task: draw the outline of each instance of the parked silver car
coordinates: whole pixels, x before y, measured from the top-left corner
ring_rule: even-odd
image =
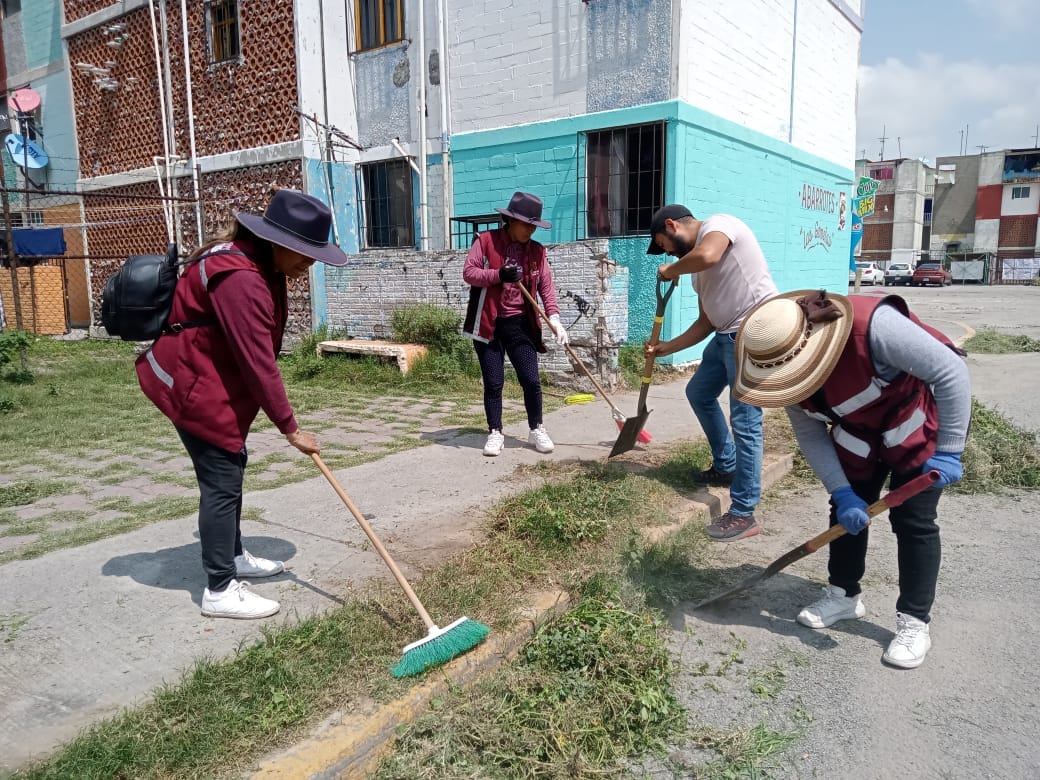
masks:
[[[899,285],[910,286],[913,276],[913,270],[910,264],[905,262],[896,262],[889,265],[884,274],[884,284],[890,286]]]

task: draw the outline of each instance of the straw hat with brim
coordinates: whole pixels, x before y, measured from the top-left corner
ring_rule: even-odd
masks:
[[[507,217],[543,228],[551,228],[551,223],[541,219],[543,207],[543,201],[534,194],[519,191],[515,192],[506,208],[494,208],[497,212]]]
[[[344,266],[347,261],[346,255],[337,247],[329,243],[329,233],[332,221],[331,211],[322,201],[299,191],[280,188],[273,196],[263,215],[241,214],[236,215],[236,220],[259,238],[297,252],[305,256],[332,266]]]
[[[805,400],[822,387],[838,362],[850,334],[853,322],[853,308],[847,297],[818,290],[800,290],[779,295],[756,306],[745,318],[736,338],[736,376],[733,388],[734,397],[745,403],[766,408],[789,406]]]

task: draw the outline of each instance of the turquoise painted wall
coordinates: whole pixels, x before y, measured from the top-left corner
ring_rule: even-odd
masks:
[[[305,159],[305,184],[306,192],[320,199],[330,206],[335,215],[340,247],[346,254],[357,254],[360,250],[358,232],[358,217],[356,203],[356,184],[353,164],[341,163],[323,163],[319,160]],[[316,331],[327,323],[327,284],[324,263],[316,263],[312,266],[310,278],[311,290],[312,326]],[[326,172],[329,180],[329,188],[325,184]],[[334,236],[330,234],[330,241],[334,241]]]
[[[535,235],[543,243],[573,241],[577,237],[578,135],[581,131],[667,120],[665,201],[685,203],[698,218],[725,211],[749,223],[759,240],[780,290],[821,287],[844,293],[847,288],[847,264],[851,219],[838,230],[840,193],[850,191],[853,170],[826,161],[676,100],[650,105],[504,129],[457,135],[453,139],[455,215],[485,214],[506,203],[514,190],[525,189],[541,196],[553,228]],[[640,341],[648,337],[656,304],[656,266],[666,258],[645,255],[648,237],[611,239],[611,257],[629,270],[629,340]],[[661,338],[672,338],[688,328],[697,315],[698,304],[689,279],[684,277],[670,302]],[[672,357],[672,362],[686,362],[700,357],[703,344]]]
[[[62,59],[63,55],[60,32],[62,16],[62,4],[60,0],[24,0],[21,4],[21,20],[25,46],[27,70],[43,66]]]

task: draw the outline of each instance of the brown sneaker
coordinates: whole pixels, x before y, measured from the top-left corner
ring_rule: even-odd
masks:
[[[733,472],[723,472],[716,469],[713,463],[708,469],[694,473],[693,477],[695,481],[703,484],[715,486],[731,486],[733,479]]]
[[[717,541],[736,541],[751,537],[760,533],[760,527],[757,523],[753,514],[748,516],[736,516],[727,512],[705,529],[708,536]]]

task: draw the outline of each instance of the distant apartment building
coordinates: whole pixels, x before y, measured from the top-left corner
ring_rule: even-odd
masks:
[[[0,148],[4,181],[9,191],[12,228],[18,232],[16,242],[25,251],[33,251],[24,230],[62,230],[65,243],[65,255],[46,258],[33,256],[18,275],[23,328],[40,333],[64,333],[71,326],[87,326],[90,317],[86,265],[80,227],[82,220],[80,200],[76,195],[77,157],[70,79],[60,35],[62,12],[62,0],[0,0],[0,65],[3,88],[0,97],[0,132],[5,143]],[[10,328],[15,326],[12,281],[9,273],[0,274],[0,289]]]
[[[862,241],[857,255],[864,261],[873,262],[884,268],[891,262],[907,262],[914,264],[929,253],[933,219],[933,195],[935,169],[923,160],[902,158],[882,161],[858,160],[856,164],[856,179],[865,176],[878,180],[874,214],[864,220]]]

